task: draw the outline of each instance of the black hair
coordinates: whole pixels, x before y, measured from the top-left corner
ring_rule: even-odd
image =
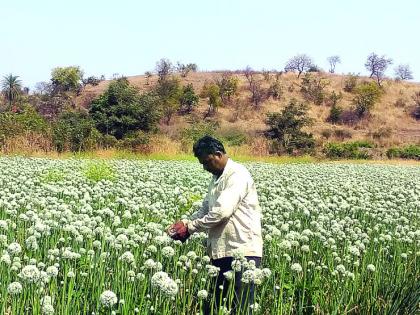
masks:
[[[215,154],[217,151],[222,152],[224,155],[226,152],[223,145],[219,140],[207,135],[206,135],[195,142],[193,146],[193,150],[195,157],[206,156],[211,154]]]

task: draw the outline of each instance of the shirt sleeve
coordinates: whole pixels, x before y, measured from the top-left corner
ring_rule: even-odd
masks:
[[[207,194],[204,199],[200,208],[201,209],[199,209],[191,215],[190,219],[192,220],[199,219],[201,218],[207,214],[209,210],[208,203],[208,194]]]
[[[248,180],[239,174],[235,173],[227,177],[224,189],[223,189],[212,207],[208,209],[208,213],[201,218],[198,218],[187,222],[187,224],[190,234],[207,230],[223,222],[231,216],[239,204],[246,195],[248,188]]]

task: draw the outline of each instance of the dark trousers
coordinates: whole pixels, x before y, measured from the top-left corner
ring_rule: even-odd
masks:
[[[251,310],[249,306],[254,303],[255,285],[252,283],[242,283],[241,280],[244,269],[239,272],[235,272],[234,291],[234,296],[232,305],[228,305],[228,300],[225,304],[231,310],[231,314],[252,314]],[[209,314],[218,315],[218,306],[224,304],[223,300],[227,296],[229,285],[229,281],[224,277],[223,273],[233,269],[231,265],[233,260],[232,256],[211,260],[211,264],[220,268],[220,270],[215,283],[214,291],[216,304],[213,307],[213,314],[212,311],[212,307],[208,301],[204,306],[204,315],[211,315]],[[261,263],[261,257],[248,256],[244,257],[249,261],[251,260],[255,261],[256,267],[259,267]],[[220,286],[224,286],[221,291]]]

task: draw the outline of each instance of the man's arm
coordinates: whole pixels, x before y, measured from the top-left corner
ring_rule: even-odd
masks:
[[[221,223],[230,217],[242,199],[246,196],[248,188],[248,183],[247,178],[243,178],[240,174],[235,173],[228,178],[225,187],[217,199],[213,207],[201,218],[194,219],[190,221],[187,221],[187,226],[190,234],[207,230]]]
[[[204,199],[200,208],[201,209],[199,209],[191,215],[190,220],[194,220],[199,219],[206,215],[207,214],[209,210],[208,205],[208,195],[207,193]]]

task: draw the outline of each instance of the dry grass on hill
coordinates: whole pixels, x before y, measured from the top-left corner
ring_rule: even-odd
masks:
[[[329,106],[310,104],[309,114],[316,122],[308,130],[313,133],[319,142],[327,141],[325,134],[331,134],[330,140],[348,140],[348,135],[353,139],[368,139],[373,140],[380,145],[386,147],[408,143],[420,143],[420,122],[412,118],[409,113],[413,105],[412,96],[416,91],[420,91],[420,84],[405,82],[396,82],[392,80],[386,80],[383,84],[385,93],[371,112],[371,118],[363,120],[352,126],[344,125],[333,125],[325,121],[330,111]],[[283,96],[278,100],[269,99],[263,102],[259,110],[253,109],[249,102],[250,93],[247,89],[247,82],[244,74],[235,74],[240,80],[238,95],[233,104],[226,107],[221,107],[213,118],[219,122],[221,130],[238,129],[251,136],[255,136],[266,128],[264,121],[267,112],[279,111],[293,98],[303,100],[300,90],[301,80],[293,73],[286,73],[281,75],[280,82],[283,88]],[[345,109],[350,109],[352,105],[353,94],[343,91],[346,76],[324,73],[317,73],[313,76],[325,78],[330,84],[326,89],[329,93],[333,91],[342,93],[343,97],[339,104]],[[192,83],[197,95],[201,90],[204,83],[221,77],[222,72],[198,72],[191,73],[185,78],[180,78],[183,84]],[[176,137],[182,129],[188,126],[187,116],[175,116],[169,126],[161,124],[161,130],[171,138]],[[104,81],[95,87],[87,87],[83,94],[79,97],[78,104],[85,104],[105,90],[110,81]],[[145,76],[136,76],[128,77],[129,81],[143,91],[149,90],[156,84],[157,76],[153,75],[147,83]],[[195,110],[195,114],[202,118],[207,110],[207,101],[201,98],[199,104]],[[269,82],[263,80],[263,76],[259,75],[265,89],[269,87]],[[358,81],[369,80],[369,78],[363,77]],[[274,76],[270,79],[274,81]]]

